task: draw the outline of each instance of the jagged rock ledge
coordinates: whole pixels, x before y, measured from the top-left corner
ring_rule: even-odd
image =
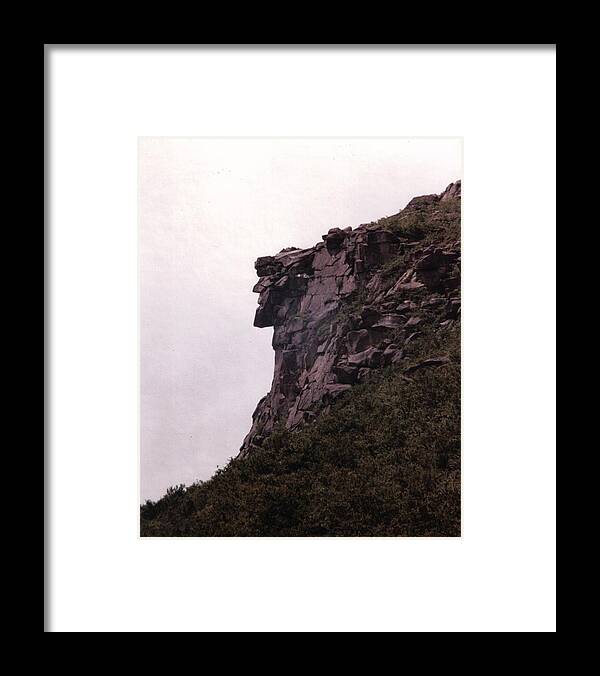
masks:
[[[239,452],[242,457],[261,444],[278,423],[291,430],[311,420],[356,383],[366,381],[373,369],[403,362],[403,347],[419,334],[419,324],[432,308],[443,306],[444,313],[438,327],[441,331],[460,319],[460,239],[426,244],[409,232],[374,223],[351,228],[332,228],[323,237],[323,242],[309,249],[287,248],[275,255],[260,258],[254,263],[259,280],[253,289],[259,296],[254,326],[274,328],[272,345],[275,351],[274,375],[271,390],[259,403],[253,415],[252,426]],[[455,181],[441,194],[416,197],[398,214],[399,219],[418,213],[435,222],[440,204],[461,198],[461,181]],[[419,368],[435,367],[447,363],[444,355],[405,370],[407,376]],[[384,267],[393,261],[397,264],[391,272]]]

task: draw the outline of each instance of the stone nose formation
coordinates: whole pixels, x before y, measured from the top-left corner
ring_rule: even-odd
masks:
[[[423,306],[422,289],[433,307],[442,303],[448,304],[448,321],[456,321],[460,309],[459,288],[460,242],[424,246],[418,239],[401,231],[394,232],[384,224],[374,223],[351,228],[332,228],[322,236],[323,241],[310,249],[286,248],[275,255],[258,258],[254,265],[259,279],[252,291],[259,294],[254,324],[258,328],[274,326],[272,345],[275,351],[274,375],[271,390],[259,403],[253,415],[252,426],[242,445],[240,455],[244,456],[263,441],[279,424],[288,429],[293,429],[314,418],[354,384],[365,380],[373,369],[402,362],[404,341],[413,338],[418,329],[420,315],[427,312],[427,306]],[[452,184],[441,194],[414,198],[400,214],[434,210],[443,201],[460,199],[460,181]],[[403,260],[390,276],[385,264],[397,261],[400,255]]]

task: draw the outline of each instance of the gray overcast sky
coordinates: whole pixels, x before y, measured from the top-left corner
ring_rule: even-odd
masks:
[[[257,329],[252,326],[257,297],[251,290],[257,279],[252,263],[258,256],[271,255],[288,246],[310,247],[331,227],[356,226],[396,212],[413,196],[442,191],[446,185],[462,176],[462,148],[461,139],[213,139],[164,137],[139,139],[139,183],[141,342],[141,500],[159,498],[170,485],[208,478],[236,454],[251,423],[251,415],[259,399],[269,390],[273,371],[272,328]]]

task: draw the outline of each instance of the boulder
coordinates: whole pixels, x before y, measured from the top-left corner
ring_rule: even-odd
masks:
[[[346,392],[350,390],[352,386],[349,384],[329,384],[324,386],[324,396],[330,399],[335,399]]]
[[[447,304],[445,310],[445,317],[448,319],[456,319],[460,312],[461,304],[460,300],[454,299],[456,300],[450,300]]]
[[[419,325],[422,321],[422,317],[417,316],[413,316],[408,319],[408,320],[405,325],[405,328],[410,328]]]
[[[440,196],[440,201],[446,201],[450,199],[461,199],[461,180],[457,180],[457,181],[447,186],[447,187]]]
[[[370,347],[361,352],[354,354],[348,355],[348,364],[352,366],[367,366],[372,367],[373,364],[379,362],[381,358],[382,352],[375,347]]]
[[[370,335],[368,330],[364,329],[353,331],[348,331],[347,337],[348,353],[357,353],[363,351],[370,346]]]
[[[283,267],[281,262],[277,260],[272,256],[267,256],[263,257],[259,257],[254,264],[258,276],[260,277],[274,275],[281,271],[282,267]]]
[[[438,202],[440,198],[435,194],[431,194],[429,195],[425,195],[412,198],[406,206],[405,209],[409,210],[420,209],[428,207]]]
[[[445,258],[442,251],[438,249],[431,252],[419,259],[415,264],[415,270],[432,270],[437,268],[445,262]]]
[[[330,253],[337,252],[340,248],[344,240],[349,234],[339,228],[333,228],[329,230],[327,234],[322,237],[325,242],[327,249]]]
[[[372,326],[380,320],[381,316],[380,311],[376,308],[372,306],[367,306],[362,309],[360,314],[361,320],[361,325],[367,328]]]
[[[405,339],[404,344],[406,346],[418,336],[421,335],[421,331],[416,331],[412,333]]]
[[[412,281],[398,285],[392,289],[396,292],[403,292],[401,291],[408,292],[415,291],[421,289],[425,287],[425,284],[417,281]]]
[[[356,382],[358,375],[358,367],[348,365],[348,364],[334,366],[334,372],[336,375],[338,383],[345,384],[353,384]]]
[[[387,366],[388,365],[397,363],[402,360],[403,356],[403,351],[395,344],[391,344],[386,347],[383,353],[382,358],[383,365]]]
[[[402,315],[398,314],[383,314],[376,324],[373,324],[373,328],[398,328],[403,326],[406,321],[406,317]]]
[[[382,366],[383,360],[383,351],[375,347],[370,353],[368,357],[367,363],[368,367],[373,369],[378,368]]]
[[[450,358],[447,355],[438,357],[427,359],[405,370],[405,375],[410,375],[420,370],[428,368],[433,368],[445,365],[451,362]]]

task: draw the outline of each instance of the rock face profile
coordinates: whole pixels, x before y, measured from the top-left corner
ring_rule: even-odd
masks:
[[[238,454],[208,480],[172,487],[160,500],[140,506],[140,534],[145,537],[307,537],[324,536],[457,537],[461,534],[460,343],[461,306],[460,287],[461,182],[455,181],[440,194],[415,197],[398,213],[355,228],[330,228],[319,243],[308,249],[289,248],[256,260],[258,306],[253,324],[260,329],[273,326],[274,371],[271,389],[257,405],[249,431]]]
[[[249,456],[277,428],[294,430],[311,422],[354,386],[368,381],[374,371],[390,366],[402,369],[407,380],[417,371],[441,367],[450,360],[446,354],[435,355],[414,365],[405,362],[405,347],[425,331],[441,333],[460,322],[460,216],[461,182],[456,180],[440,194],[415,197],[396,215],[354,228],[332,228],[322,236],[323,241],[308,249],[287,248],[275,255],[261,257],[254,263],[259,279],[253,290],[259,295],[254,324],[258,328],[274,327],[272,344],[275,351],[275,365],[271,390],[259,403],[253,415],[252,424],[240,450],[240,457]]]

